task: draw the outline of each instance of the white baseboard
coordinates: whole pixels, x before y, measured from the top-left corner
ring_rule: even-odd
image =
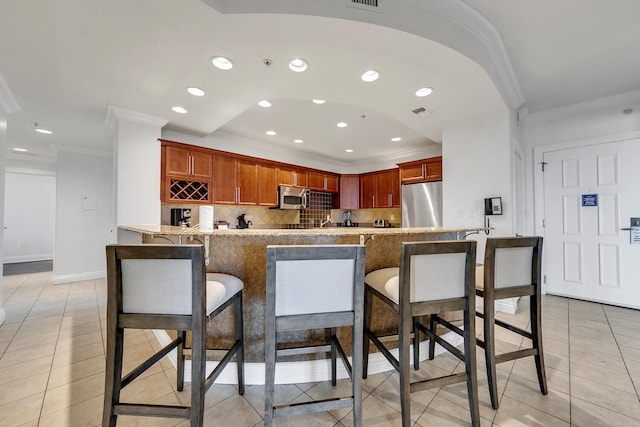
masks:
[[[43,261],[54,260],[53,254],[36,254],[34,255],[8,256],[4,256],[2,262],[5,264],[19,263],[24,262]]]
[[[291,362],[277,362],[275,384],[287,384],[326,381],[330,379],[330,360],[322,360]],[[245,364],[245,385],[263,385],[265,380],[265,363],[250,362]],[[389,371],[394,369],[380,352],[369,354],[368,373],[373,374]],[[237,384],[237,371],[235,362],[230,362],[221,373],[216,382],[220,384]],[[452,331],[442,336],[454,346],[460,346],[463,342],[463,338]],[[171,339],[165,330],[154,330],[155,335],[162,346],[169,344]],[[428,353],[428,340],[420,343],[420,361],[426,360]],[[337,379],[349,378],[342,363],[338,362]],[[185,364],[185,381],[190,381],[191,375],[191,365],[188,359]],[[207,375],[215,368],[217,362],[207,361],[206,365]],[[176,367],[176,352],[174,349],[168,356],[173,366]],[[440,354],[447,351],[439,345],[436,345],[435,355]],[[390,351],[397,359],[399,350],[394,349]],[[413,353],[410,349],[411,361]]]
[[[106,277],[106,271],[96,271],[94,272],[90,272],[73,274],[65,275],[55,275],[53,281],[54,284],[59,284],[76,282],[104,278]]]
[[[515,315],[517,311],[518,302],[520,297],[515,297],[511,298],[508,298],[495,301],[495,311],[503,312],[509,314]],[[483,311],[483,297],[476,297],[476,311]]]

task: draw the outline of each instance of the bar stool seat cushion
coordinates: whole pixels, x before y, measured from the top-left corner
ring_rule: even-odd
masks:
[[[367,274],[364,279],[365,283],[367,284],[382,294],[393,300],[394,302],[398,303],[399,299],[399,268],[395,267],[390,268],[385,268],[373,271]]]
[[[238,278],[231,275],[220,273],[206,273],[206,297],[207,301],[206,306],[206,314],[208,315],[234,295],[243,289],[243,282]]]

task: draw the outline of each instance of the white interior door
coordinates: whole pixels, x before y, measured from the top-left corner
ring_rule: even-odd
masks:
[[[545,152],[544,191],[545,218],[544,249],[546,264],[546,289],[548,293],[629,307],[640,308],[640,245],[631,245],[629,231],[619,230],[629,226],[630,217],[640,217],[640,139],[630,140]]]

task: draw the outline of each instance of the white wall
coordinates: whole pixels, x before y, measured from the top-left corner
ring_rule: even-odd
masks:
[[[502,197],[503,215],[490,217],[490,225],[496,229],[491,232],[491,236],[506,236],[513,235],[512,184],[511,168],[512,148],[509,119],[509,113],[506,111],[488,116],[446,126],[443,131],[443,222],[445,227],[468,226],[484,226],[484,199],[490,197]],[[484,252],[485,236],[469,236],[478,241],[478,257],[482,257]]]
[[[114,225],[135,224],[160,224],[161,220],[160,187],[160,160],[161,146],[158,140],[161,135],[161,128],[166,121],[109,106],[109,119],[115,129],[114,136],[114,185],[116,190],[113,203],[115,212]]]
[[[8,173],[5,175],[4,224],[6,228],[4,236],[4,263],[21,262],[53,259],[54,251],[55,211],[55,177],[43,175]]]
[[[58,156],[56,206],[56,228],[54,274],[54,283],[64,283],[105,277],[105,245],[115,240],[112,220],[113,212],[112,204],[113,194],[113,174],[112,157],[103,153],[91,154],[60,150]]]

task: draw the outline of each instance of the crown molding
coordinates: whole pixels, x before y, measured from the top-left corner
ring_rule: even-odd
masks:
[[[105,122],[109,127],[115,128],[119,120],[126,120],[132,122],[154,126],[161,128],[167,124],[168,120],[140,113],[109,105],[107,108],[107,112]]]

